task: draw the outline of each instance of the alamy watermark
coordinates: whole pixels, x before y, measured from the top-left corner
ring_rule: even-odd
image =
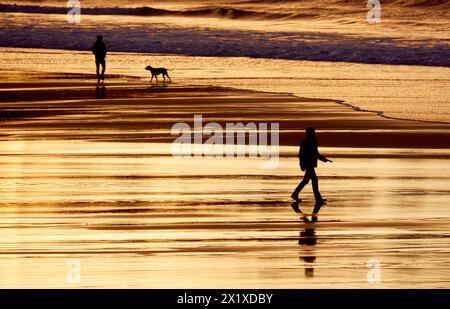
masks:
[[[367,8],[369,8],[366,19],[369,24],[380,23],[381,23],[381,4],[379,0],[368,0],[367,4]]]
[[[79,0],[68,0],[66,6],[69,10],[66,16],[67,22],[70,24],[77,24],[81,23],[81,4]]]
[[[67,262],[67,269],[66,279],[69,284],[79,284],[81,281],[81,264],[79,260],[77,259],[69,259]]]
[[[259,164],[262,169],[273,169],[277,167],[279,162],[279,123],[270,123],[270,128],[268,123],[258,123],[250,122],[245,124],[241,122],[233,123],[226,123],[224,128],[221,124],[214,122],[209,122],[203,126],[203,119],[202,115],[195,115],[193,129],[187,122],[180,122],[173,125],[171,131],[171,136],[178,136],[172,143],[171,151],[173,156],[179,158],[192,157],[201,158],[199,157],[221,158],[225,157],[229,158],[236,157],[240,158],[248,156],[250,158],[261,158],[265,160]]]
[[[367,266],[369,269],[367,273],[367,282],[370,284],[380,284],[381,282],[381,264],[379,260],[375,259],[371,259],[367,261]]]

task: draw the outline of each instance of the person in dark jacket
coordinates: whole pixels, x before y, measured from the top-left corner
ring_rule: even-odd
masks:
[[[305,172],[303,180],[299,184],[293,192],[291,196],[297,203],[301,203],[301,199],[299,198],[299,194],[306,185],[311,181],[315,198],[315,204],[314,213],[317,214],[320,208],[326,201],[322,197],[319,191],[318,183],[318,179],[315,172],[315,168],[317,167],[317,161],[320,160],[324,162],[332,162],[332,161],[321,155],[318,150],[317,141],[315,135],[315,129],[309,126],[306,130],[306,135],[301,143],[299,153],[299,157],[301,170]]]
[[[104,80],[104,76],[106,68],[106,64],[105,57],[106,59],[107,49],[105,43],[103,42],[103,38],[101,35],[97,35],[97,40],[94,44],[92,48],[92,52],[95,56],[96,68],[98,83],[101,80],[99,79]],[[100,64],[102,67],[102,72],[100,75]]]

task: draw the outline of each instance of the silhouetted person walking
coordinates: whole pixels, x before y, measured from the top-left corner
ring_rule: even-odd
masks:
[[[318,179],[315,172],[315,168],[317,167],[317,160],[320,160],[324,162],[333,162],[320,154],[318,150],[317,141],[315,135],[315,129],[309,126],[306,130],[306,135],[301,143],[299,153],[299,157],[301,170],[305,172],[303,180],[299,184],[290,196],[296,201],[298,209],[298,205],[301,201],[299,194],[306,185],[310,182],[311,180],[315,198],[315,206],[313,214],[317,214],[321,207],[326,201],[322,197],[319,191],[318,183]],[[313,216],[313,220],[315,219]]]
[[[98,83],[101,80],[99,79],[104,80],[104,76],[106,68],[106,64],[105,57],[106,59],[107,49],[105,43],[103,42],[103,38],[101,35],[97,35],[97,40],[94,44],[92,48],[92,51],[95,56],[96,68]],[[100,64],[102,67],[102,71],[100,75],[100,72]]]

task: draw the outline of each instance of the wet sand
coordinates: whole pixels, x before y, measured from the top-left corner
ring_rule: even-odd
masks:
[[[450,148],[450,125],[423,121],[407,121],[390,119],[371,112],[357,112],[345,102],[333,100],[304,98],[280,94],[273,94],[208,86],[191,86],[187,84],[152,84],[145,83],[136,78],[113,77],[113,81],[99,86],[85,80],[92,76],[86,74],[68,75],[68,81],[60,81],[66,74],[55,74],[46,77],[44,82],[38,82],[40,75],[34,76],[28,84],[11,82],[0,84],[0,119],[5,120],[0,124],[0,128],[14,138],[27,139],[76,139],[106,141],[149,142],[172,142],[175,138],[169,133],[173,123],[186,122],[193,128],[194,115],[202,115],[203,123],[216,122],[224,126],[228,122],[280,123],[280,145],[297,146],[306,126],[314,126],[320,133],[321,146],[336,147],[443,148]]]
[[[386,119],[375,114],[355,111],[341,102],[184,84],[149,85],[137,79],[118,77],[98,89],[82,75],[66,76],[46,75],[45,82],[38,74],[27,81],[12,81],[0,84],[0,234],[0,287],[29,287],[250,288],[340,288],[395,287],[446,288],[450,277],[449,188],[450,162],[449,125],[423,122]],[[192,122],[194,114],[202,114],[205,122],[279,122],[282,148],[279,168],[271,170],[260,169],[261,158],[173,158],[170,154],[170,128],[178,121]],[[321,164],[318,169],[321,191],[330,202],[322,209],[318,223],[305,223],[291,210],[289,196],[300,177],[296,155],[298,142],[306,125],[317,126],[321,152],[334,159],[334,164]],[[380,262],[381,283],[369,284],[367,278],[369,259]],[[304,193],[303,211],[312,212],[312,193],[309,186]],[[66,280],[76,263],[80,263],[81,277],[79,283]]]

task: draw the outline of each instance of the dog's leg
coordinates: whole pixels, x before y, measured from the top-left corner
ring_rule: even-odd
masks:
[[[150,82],[152,82],[154,76],[152,75]]]
[[[172,82],[170,77],[167,73],[166,75],[169,79],[170,82]]]
[[[158,78],[156,74],[155,76],[157,84],[158,82]]]

